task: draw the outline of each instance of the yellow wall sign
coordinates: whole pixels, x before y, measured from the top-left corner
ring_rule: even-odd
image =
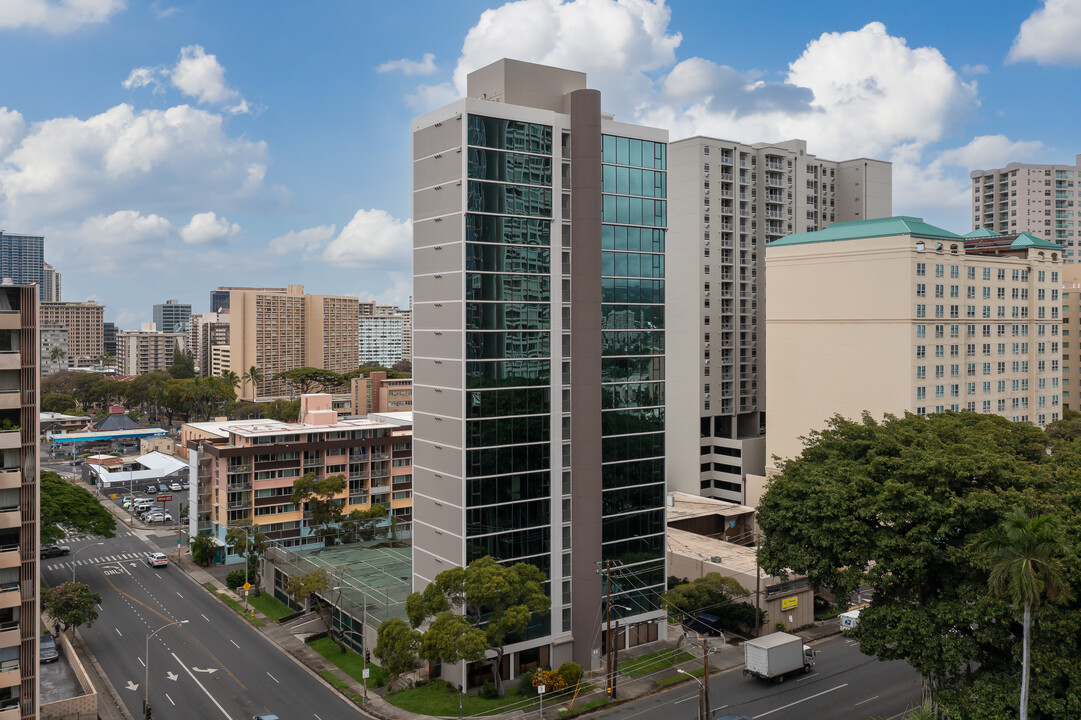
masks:
[[[798,597],[795,596],[791,597],[782,599],[781,604],[781,609],[785,611],[797,608],[798,604]]]

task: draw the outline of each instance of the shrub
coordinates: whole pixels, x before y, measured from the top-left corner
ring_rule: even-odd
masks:
[[[490,680],[485,682],[480,693],[482,698],[495,700],[499,698],[499,693],[493,681]]]
[[[192,539],[190,545],[193,561],[199,565],[204,567],[213,563],[217,548],[215,544],[209,535],[198,535]]]
[[[526,697],[532,697],[535,693],[533,682],[534,674],[538,671],[534,669],[523,672],[519,677],[520,681],[518,687],[518,694]]]
[[[558,672],[565,682],[567,686],[576,686],[580,681],[584,672],[582,667],[577,663],[569,661],[564,663],[558,668]]]
[[[534,687],[545,686],[546,692],[553,693],[561,691],[566,688],[567,684],[564,678],[556,671],[549,669],[540,669],[534,674],[532,682]]]
[[[231,590],[235,590],[240,587],[242,587],[247,580],[247,576],[245,570],[233,570],[226,575],[225,580],[225,585]]]

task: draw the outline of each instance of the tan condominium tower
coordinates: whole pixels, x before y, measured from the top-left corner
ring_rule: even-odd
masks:
[[[143,323],[141,330],[122,330],[117,333],[117,372],[122,375],[138,375],[163,371],[173,364],[177,352],[186,350],[188,339],[187,332],[166,333],[156,329],[156,323]]]
[[[39,555],[40,551],[39,398],[38,286],[2,284],[0,290],[0,458],[0,614],[3,630],[0,634],[0,709],[0,716],[16,718],[38,718],[40,704],[39,637],[41,633]]]
[[[1081,278],[1081,262],[1064,266],[1062,272],[1062,358],[1062,398],[1063,410],[1081,410],[1081,344]]]
[[[767,333],[766,384],[770,418],[766,457],[795,458],[802,450],[801,437],[822,427],[835,414],[857,419],[866,411],[874,417],[910,412],[922,415],[952,410],[994,414],[1042,426],[1061,417],[1061,249],[1054,243],[1026,233],[1001,235],[983,229],[961,236],[911,217],[895,217],[839,224],[822,231],[794,234],[766,248],[766,272],[771,287],[766,300]]]
[[[892,164],[867,158],[839,161],[824,160],[808,153],[804,140],[749,145],[722,139],[692,137],[669,145],[670,224],[667,254],[668,276],[680,280],[668,286],[666,363],[669,376],[681,379],[667,387],[667,449],[670,488],[740,503],[746,502],[746,475],[762,473],[766,462],[765,343],[764,247],[791,233],[819,231],[834,222],[883,217],[891,214]]]
[[[489,555],[501,563],[530,562],[547,575],[550,606],[507,651],[501,672],[509,680],[537,664],[555,667],[568,659],[590,667],[606,638],[602,618],[620,619],[610,644],[637,645],[664,638],[667,625],[659,599],[665,584],[664,335],[665,248],[667,223],[667,131],[617,121],[602,111],[600,92],[588,88],[584,73],[504,59],[469,74],[467,97],[413,120],[414,315],[413,347],[414,485],[413,588],[420,591],[442,571]],[[443,677],[474,684],[484,682],[475,669],[443,665]],[[606,607],[605,568],[611,581],[611,605]]]
[[[68,353],[67,358],[69,367],[85,367],[98,364],[104,352],[104,324],[103,320],[104,306],[92,301],[85,302],[42,302],[40,309],[40,321],[42,325],[60,326],[68,330]]]
[[[263,378],[257,386],[248,380],[242,382],[238,395],[243,399],[286,397],[295,391],[291,385],[277,377],[281,372],[306,366],[341,372],[355,370],[358,366],[358,333],[359,301],[357,297],[326,295],[306,295],[302,285],[290,285],[284,290],[234,289],[229,292],[229,367],[241,377],[254,365]]]
[[[1029,232],[1051,240],[1062,246],[1065,262],[1071,264],[1077,261],[1077,246],[1081,233],[1078,199],[1081,192],[1081,155],[1077,155],[1073,165],[1009,163],[1003,168],[971,171],[973,229],[986,228],[1002,233]]]

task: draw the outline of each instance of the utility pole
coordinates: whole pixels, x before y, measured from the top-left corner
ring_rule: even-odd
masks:
[[[606,654],[607,682],[608,694],[611,699],[615,700],[615,691],[613,683],[614,677],[612,663],[613,651],[613,641],[611,619],[611,598],[610,575],[611,560],[605,560],[605,567],[604,571],[606,584]]]
[[[711,716],[710,711],[709,684],[709,656],[708,639],[703,636],[702,643],[704,668],[702,693],[703,691],[703,703],[704,713],[703,720],[710,720]]]
[[[760,536],[756,533],[754,536],[755,548],[756,572],[755,607],[756,611],[756,627],[755,638],[761,637],[761,621],[760,592],[760,570],[759,557],[758,553],[760,544],[759,540]]]

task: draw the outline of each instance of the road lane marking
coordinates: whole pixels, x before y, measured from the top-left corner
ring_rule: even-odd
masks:
[[[675,701],[673,704],[677,704],[691,700],[696,699],[694,695],[689,697],[685,698],[684,699]]]
[[[236,642],[231,639],[230,638],[230,642],[238,649],[240,649],[240,647]]]
[[[191,670],[184,665],[174,653],[170,653],[174,658],[189,675],[193,680],[211,700],[227,720],[232,720],[231,717],[198,679]]]
[[[183,598],[183,595],[178,591],[176,591],[176,594],[181,598]]]
[[[313,717],[314,716],[316,720],[323,720],[318,715],[313,713]]]
[[[877,695],[862,701],[855,703],[854,707],[858,707],[858,706],[879,698],[881,696]]]
[[[137,657],[138,661],[139,659],[140,664],[144,666],[144,668],[146,667],[145,663],[141,658]]]
[[[165,695],[165,696],[174,707],[176,706],[176,704],[166,692]]]
[[[178,680],[179,676],[171,671],[167,671],[167,678],[172,681],[176,682]]]
[[[208,622],[210,622],[210,619],[204,614],[200,613],[203,618]]]
[[[123,637],[121,631],[118,629],[120,628],[114,628],[119,636]]]
[[[266,673],[271,679],[275,681],[275,683],[280,684],[280,683],[268,670]]]
[[[126,687],[124,688],[133,691],[137,691],[139,685],[130,680],[129,680]]]
[[[847,687],[849,683],[845,683],[829,689],[808,697],[768,711],[754,716],[754,720],[765,717],[772,714],[786,709],[845,687]]]

